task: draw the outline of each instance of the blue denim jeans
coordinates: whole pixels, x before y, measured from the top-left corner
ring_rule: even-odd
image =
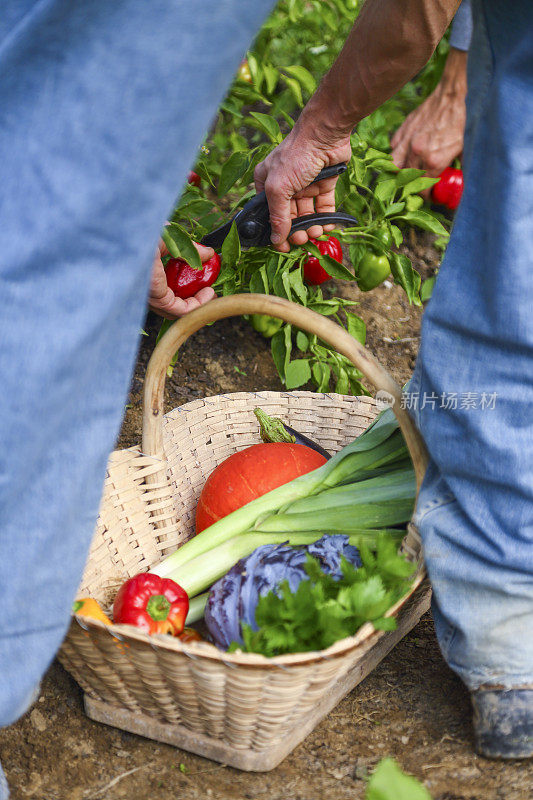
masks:
[[[464,163],[465,189],[433,295],[424,316],[421,349],[408,396],[412,405],[418,399],[416,417],[433,460],[420,494],[417,517],[423,538],[425,556],[434,594],[434,614],[440,646],[449,664],[473,690],[483,684],[514,686],[533,683],[533,99],[533,4],[528,0],[505,4],[497,0],[474,1],[474,34],[469,56],[467,119]]]
[[[203,138],[246,49],[274,0],[196,0],[121,0],[111,3],[104,0],[4,0],[0,17],[0,153],[2,188],[0,195],[0,378],[0,605],[3,614],[0,635],[0,726],[9,724],[23,713],[64,635],[93,532],[108,457],[120,425],[145,307],[151,266],[159,233],[177,198]]]
[[[4,0],[0,21],[0,146],[2,177],[0,200],[0,373],[3,382],[0,397],[0,601],[3,622],[0,637],[0,726],[11,723],[24,711],[66,630],[70,609],[90,543],[108,455],[118,430],[144,309],[151,263],[159,232],[227,85],[271,1],[205,0],[127,0],[111,3],[100,0]],[[531,680],[532,562],[532,354],[531,301],[532,206],[529,176],[532,172],[531,39],[532,8],[526,0],[504,5],[492,0],[477,8],[470,78],[467,187],[446,259],[426,316],[417,377],[421,392],[498,392],[496,407],[485,413],[422,409],[419,421],[435,461],[420,498],[419,514],[429,571],[434,584],[438,634],[447,658],[471,686],[487,680],[513,684]],[[0,774],[0,800],[7,792]]]

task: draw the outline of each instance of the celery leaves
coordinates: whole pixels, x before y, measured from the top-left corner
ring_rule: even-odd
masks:
[[[310,580],[301,581],[295,592],[291,592],[287,582],[283,581],[276,590],[260,597],[256,610],[257,632],[248,625],[243,625],[244,647],[234,643],[229,650],[241,649],[262,654],[268,657],[295,652],[304,652],[324,649],[341,639],[354,634],[366,622],[370,620],[377,629],[391,630],[397,627],[394,618],[384,616],[387,611],[408,589],[415,566],[397,553],[397,544],[385,535],[378,538],[375,553],[362,544],[360,551],[363,566],[356,568],[344,558],[342,564],[342,578],[338,580],[323,572],[317,559],[309,556],[305,567]]]

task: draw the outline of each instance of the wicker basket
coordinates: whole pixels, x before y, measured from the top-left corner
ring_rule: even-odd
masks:
[[[75,615],[58,657],[84,690],[86,711],[93,718],[194,752],[245,770],[267,770],[277,765],[355,684],[362,680],[406,632],[414,626],[429,604],[429,591],[420,558],[420,538],[411,524],[402,546],[405,552],[420,564],[412,591],[392,611],[398,618],[398,630],[387,633],[376,631],[368,622],[355,635],[319,652],[287,655],[270,659],[254,654],[228,654],[207,643],[184,644],[170,636],[150,636],[124,624],[109,626]],[[365,349],[335,323],[311,311],[279,298],[257,295],[244,295],[217,299],[176,322],[156,347],[148,366],[145,385],[142,450],[136,447],[114,452],[110,458],[100,513],[90,555],[80,588],[80,596],[91,595],[108,608],[119,585],[128,577],[149,569],[193,535],[195,506],[202,486],[213,468],[235,451],[259,441],[257,421],[252,411],[257,405],[313,437],[330,450],[338,450],[362,432],[377,413],[373,399],[304,392],[237,393],[194,401],[163,415],[163,399],[166,370],[174,353],[193,332],[218,319],[245,313],[261,313],[279,317],[301,329],[312,331],[353,361],[374,385],[390,394],[413,460],[419,485],[424,473],[427,458],[423,442],[400,403],[400,389]]]

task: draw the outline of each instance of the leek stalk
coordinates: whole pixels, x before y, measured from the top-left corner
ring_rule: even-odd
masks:
[[[173,576],[181,572],[180,568],[184,565],[197,560],[204,554],[228,542],[228,552],[237,553],[241,552],[234,539],[260,527],[263,522],[292,504],[343,484],[355,481],[381,470],[393,470],[396,462],[404,463],[407,453],[405,444],[392,411],[387,408],[361,436],[340,451],[321,467],[273,490],[219,520],[196,536],[154,568],[152,572],[162,577]],[[388,526],[399,524],[407,519],[403,505],[398,511],[400,519],[389,514],[381,519],[377,513],[367,513],[365,524],[360,525],[354,513],[350,524],[352,528]],[[210,564],[216,560],[212,552],[201,562],[206,572],[217,572]],[[255,538],[254,548],[262,544],[261,530],[252,534]],[[305,518],[299,530],[309,530],[309,518]],[[315,521],[311,530],[317,530],[319,513],[313,512]],[[338,530],[338,525],[323,525],[322,529]],[[237,554],[233,564],[243,556]]]
[[[299,546],[311,544],[321,538],[325,531],[283,533],[273,532],[261,532],[245,533],[232,538],[210,551],[208,557],[204,554],[190,560],[166,576],[177,582],[191,597],[187,624],[192,616],[196,614],[201,604],[205,605],[205,600],[193,596],[203,591],[226,574],[239,560],[250,555],[257,547],[268,544],[289,544],[293,546]],[[375,546],[377,537],[383,535],[395,536],[399,544],[404,535],[403,531],[378,529],[373,531],[363,530],[349,534],[349,543],[359,547],[363,541],[371,547]]]

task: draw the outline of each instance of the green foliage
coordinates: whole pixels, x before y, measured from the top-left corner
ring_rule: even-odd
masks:
[[[362,0],[280,0],[260,31],[247,56],[252,82],[236,77],[194,166],[203,181],[202,187],[187,186],[171,221],[180,225],[166,230],[165,242],[195,266],[200,266],[192,243],[227,220],[254,194],[253,170],[293,127],[294,120],[339,52],[362,5]],[[411,304],[420,305],[420,277],[405,254],[398,253],[406,227],[416,227],[436,233],[438,246],[444,249],[448,236],[443,217],[421,208],[423,202],[418,193],[436,182],[415,169],[398,170],[390,158],[390,136],[410,111],[433,90],[441,74],[448,47],[445,39],[425,69],[393,98],[359,124],[352,137],[353,157],[337,184],[336,205],[359,220],[356,226],[334,233],[343,243],[352,263],[347,266],[319,253],[315,246],[293,247],[290,254],[280,254],[266,247],[241,252],[236,231],[233,227],[222,249],[222,269],[214,289],[223,296],[239,292],[256,292],[284,297],[335,319],[363,344],[365,339],[365,325],[354,311],[355,303],[330,295],[329,287],[307,286],[303,279],[303,264],[309,253],[316,255],[325,271],[336,279],[356,280],[358,263],[368,251],[388,257],[394,281],[403,288]],[[358,369],[319,340],[285,324],[272,338],[272,354],[283,383],[290,389],[305,385],[310,380],[319,391],[334,391],[352,394],[366,393]]]
[[[375,553],[361,542],[360,551],[363,566],[356,568],[344,558],[342,564],[343,577],[338,581],[323,571],[318,560],[308,555],[306,567],[309,580],[301,581],[295,592],[291,591],[287,581],[282,582],[276,592],[271,592],[260,598],[256,610],[257,632],[249,626],[243,626],[244,651],[264,654],[268,657],[293,652],[305,652],[324,649],[341,639],[354,634],[366,621],[371,621],[376,629],[392,630],[397,626],[394,618],[386,616],[386,612],[403,596],[409,587],[414,565],[397,553],[397,542],[386,533],[378,537]]]
[[[365,800],[432,800],[431,796],[423,784],[413,777],[404,773],[393,758],[385,758],[380,761],[369,781],[366,789]]]

